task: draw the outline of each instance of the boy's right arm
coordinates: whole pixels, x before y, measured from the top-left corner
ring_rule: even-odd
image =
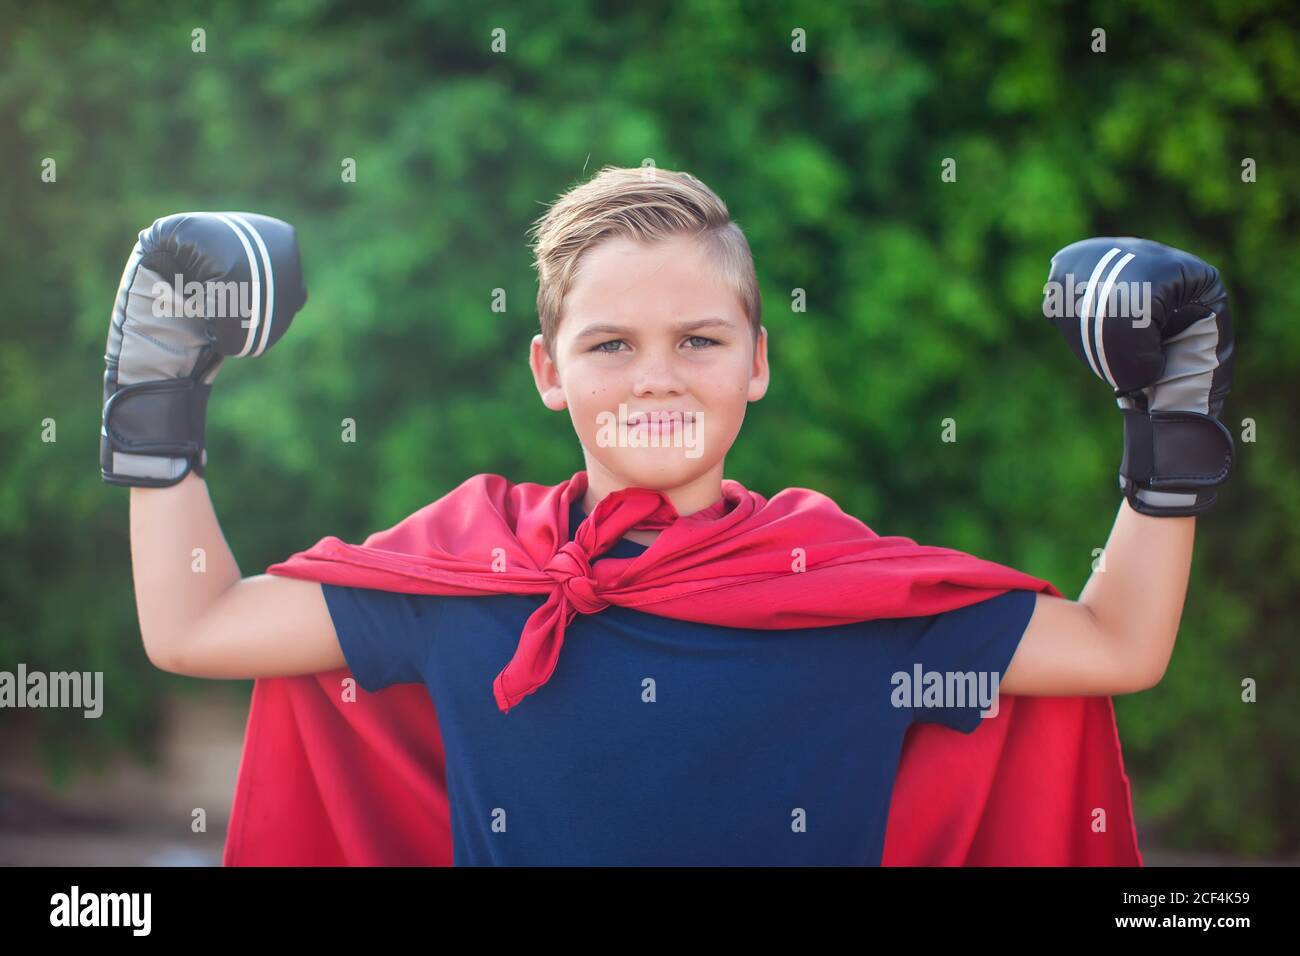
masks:
[[[205,481],[192,472],[170,488],[131,488],[131,548],[137,609],[146,653],[155,666],[173,673],[213,679],[245,679],[315,673],[345,667],[346,663],[319,583],[263,574],[241,579],[239,569],[219,527]]]

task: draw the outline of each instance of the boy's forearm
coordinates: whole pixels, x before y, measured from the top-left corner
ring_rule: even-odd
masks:
[[[1103,560],[1080,593],[1079,603],[1088,607],[1107,632],[1131,649],[1134,663],[1150,668],[1152,673],[1162,674],[1171,657],[1185,600],[1193,552],[1195,517],[1153,517],[1137,513],[1123,500],[1104,550]]]
[[[239,581],[241,574],[217,521],[205,481],[192,472],[176,485],[164,488],[130,488],[130,528],[133,577],[141,633],[149,658],[157,663],[168,659],[170,648],[188,632],[221,594]]]

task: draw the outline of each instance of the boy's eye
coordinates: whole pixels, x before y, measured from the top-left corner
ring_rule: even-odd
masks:
[[[610,340],[600,343],[588,351],[601,352],[608,354],[614,354],[622,350],[618,349],[608,349],[604,346],[615,345],[626,341],[619,338],[619,340]],[[707,344],[700,346],[691,346],[699,350],[705,349],[721,343],[704,336],[696,335],[688,337],[688,341],[700,341]]]

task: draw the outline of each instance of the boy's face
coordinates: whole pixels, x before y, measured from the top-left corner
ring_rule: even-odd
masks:
[[[552,410],[568,408],[583,449],[592,488],[643,487],[665,491],[714,486],[712,496],[695,506],[702,507],[714,501],[725,455],[738,434],[748,403],[764,396],[768,383],[765,328],[755,350],[752,330],[736,294],[724,283],[704,250],[690,237],[676,236],[649,246],[624,238],[609,239],[586,253],[566,300],[556,339],[554,361],[546,354],[541,334],[533,338],[530,361],[542,400]],[[654,412],[684,413],[690,417],[679,423],[629,427],[627,418]]]

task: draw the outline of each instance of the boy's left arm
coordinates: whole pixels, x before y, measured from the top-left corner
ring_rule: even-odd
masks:
[[[1155,517],[1138,513],[1125,500],[1120,507],[1097,570],[1092,573],[1077,602],[1039,592],[1031,619],[999,687],[1001,693],[1055,696],[1126,694],[1148,689],[1161,681],[1172,654],[1185,599],[1193,551],[1195,517]]]
[[[1076,602],[1038,593],[1033,614],[998,690],[1005,693],[1049,696],[1110,695],[1144,691],[1160,681],[1170,660],[1185,600],[1190,569],[1196,516],[1211,508],[1233,462],[1232,436],[1219,419],[1231,383],[1234,360],[1233,331],[1226,291],[1216,268],[1188,253],[1147,240],[1130,237],[1098,237],[1074,243],[1056,252],[1044,291],[1044,315],[1055,324],[1078,360],[1109,386],[1124,417],[1124,450],[1118,474],[1124,497],[1100,563]]]

